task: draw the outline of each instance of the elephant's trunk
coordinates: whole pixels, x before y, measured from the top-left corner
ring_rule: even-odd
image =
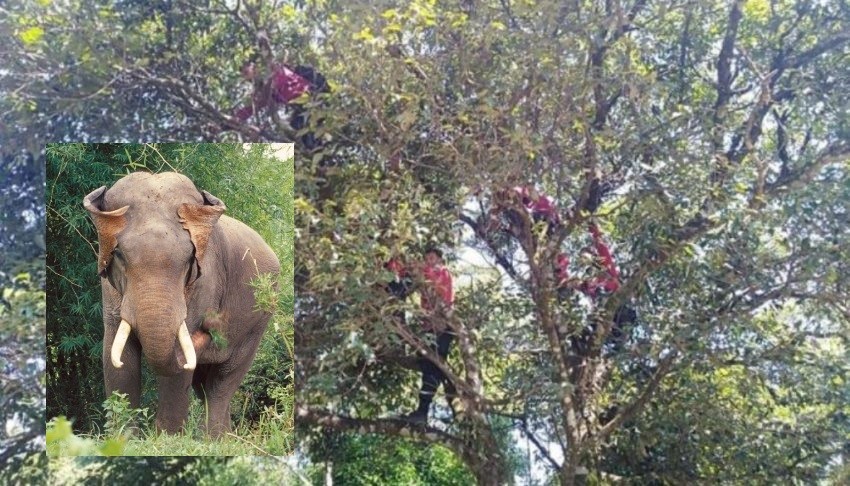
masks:
[[[156,374],[162,376],[173,376],[187,370],[194,370],[197,365],[197,356],[187,324],[184,317],[169,311],[161,312],[139,312],[137,307],[135,312],[126,312],[133,317],[122,315],[138,336],[146,360]],[[112,349],[113,358],[117,353],[120,360],[120,352],[115,351],[118,343]]]

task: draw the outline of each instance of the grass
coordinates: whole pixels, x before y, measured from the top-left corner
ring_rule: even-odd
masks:
[[[254,456],[270,455],[275,456],[287,455],[293,448],[292,415],[291,404],[285,399],[282,406],[266,408],[257,424],[250,428],[236,424],[233,431],[215,439],[207,438],[201,428],[205,414],[200,400],[193,398],[188,419],[183,432],[179,434],[167,434],[154,431],[152,415],[146,410],[129,409],[126,396],[115,394],[103,403],[107,413],[107,432],[90,434],[73,434],[69,421],[62,417],[53,420],[48,425],[47,439],[49,456],[121,455],[126,456]],[[133,424],[142,424],[140,429]],[[135,433],[128,432],[135,429]]]
[[[124,456],[227,456],[254,455],[268,455],[268,452],[258,447],[252,447],[249,439],[228,435],[216,440],[198,440],[185,435],[177,435],[159,434],[144,440],[133,439],[128,441],[123,452]],[[256,440],[261,438],[251,437]]]

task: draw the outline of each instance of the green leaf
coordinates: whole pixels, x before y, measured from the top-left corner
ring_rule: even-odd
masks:
[[[747,0],[743,6],[743,11],[745,19],[752,20],[762,23],[768,20],[770,13],[770,6],[768,0]]]
[[[367,26],[360,31],[353,35],[353,40],[360,40],[368,42],[374,40],[375,38],[374,34],[372,33],[371,28]]]
[[[28,46],[38,43],[43,37],[45,32],[41,27],[35,26],[27,29],[20,33],[19,37],[24,44]]]
[[[46,433],[46,441],[48,445],[60,441],[65,440],[72,436],[72,424],[63,416],[57,418],[54,422],[48,429]]]
[[[100,453],[105,456],[121,456],[123,453],[126,445],[127,439],[124,436],[120,437],[107,439],[104,444],[99,448]]]

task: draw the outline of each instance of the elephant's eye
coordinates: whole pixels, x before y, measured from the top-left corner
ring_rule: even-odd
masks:
[[[118,248],[116,247],[113,251],[112,253],[114,257],[118,259],[123,261],[124,259],[124,255],[122,251]]]

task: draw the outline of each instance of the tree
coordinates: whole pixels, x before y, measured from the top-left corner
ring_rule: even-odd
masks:
[[[847,310],[841,302],[842,277],[827,268],[843,265],[848,151],[842,117],[847,105],[836,96],[846,74],[847,7],[736,2],[731,5],[639,2],[568,5],[487,3],[455,7],[417,2],[408,7],[377,6],[374,16],[353,16],[359,7],[327,9],[326,19],[323,52],[340,88],[323,127],[356,117],[356,159],[339,157],[326,185],[303,197],[300,248],[304,248],[302,294],[299,335],[301,422],[325,427],[406,436],[451,447],[484,485],[508,482],[511,474],[492,438],[492,416],[511,416],[530,442],[561,444],[539,448],[540,457],[562,484],[575,484],[584,468],[596,477],[635,476],[671,463],[677,442],[689,442],[699,454],[693,464],[672,463],[660,478],[814,478],[824,474],[846,431],[832,434],[844,411]],[[465,398],[466,419],[453,429],[419,428],[386,417],[413,383],[386,350],[423,346],[394,325],[376,268],[394,251],[417,252],[429,239],[458,249],[481,248],[507,284],[472,286],[458,300],[459,352],[453,368]],[[595,216],[615,244],[624,284],[590,314],[585,308],[557,303],[552,267],[557,253],[581,248],[596,185],[609,190]],[[498,189],[527,184],[556,198],[565,224],[553,234],[527,220],[523,238],[495,238],[483,226]],[[729,375],[758,383],[736,394],[740,400],[716,404],[713,414],[740,417],[723,440],[708,438],[713,422],[693,415],[703,397],[693,389],[706,379],[726,391]],[[712,450],[741,439],[747,430],[758,430],[770,455],[755,469],[740,455],[734,468],[718,470]],[[628,301],[641,317],[624,353],[609,352],[613,313]],[[588,352],[578,353],[570,341],[587,329],[591,318],[598,319]],[[809,422],[781,420],[786,412],[798,417],[802,404],[814,411]],[[615,458],[639,454],[646,462],[623,468]],[[697,422],[694,430],[681,429],[676,412]],[[799,453],[801,437],[817,437]],[[799,392],[801,375],[812,385]],[[745,411],[758,403],[756,418]],[[816,362],[803,367],[801,355]]]
[[[460,2],[419,2],[324,2],[130,5],[124,10],[78,5],[20,6],[5,18],[15,55],[3,54],[4,124],[57,138],[170,137],[298,141],[286,120],[286,106],[241,124],[229,116],[253,89],[237,78],[240,65],[255,53],[267,69],[273,61],[311,62],[332,81],[334,92],[309,99],[312,128],[324,143],[318,151],[299,147],[297,314],[299,420],[307,436],[334,430],[404,437],[449,448],[482,484],[510,483],[515,472],[494,425],[507,419],[535,452],[555,483],[580,483],[583,469],[598,481],[615,476],[660,481],[757,481],[766,477],[810,482],[829,474],[830,459],[839,455],[847,433],[847,260],[847,92],[848,8],[843,2],[774,1]],[[462,334],[449,366],[463,393],[466,417],[448,426],[417,427],[388,417],[411,403],[416,385],[412,353],[424,344],[390,317],[400,309],[415,315],[417,306],[390,302],[382,288],[389,278],[380,262],[394,251],[412,255],[431,242],[450,247],[454,271],[468,271],[456,258],[474,250],[486,256],[486,268],[469,269],[472,283],[459,291],[456,316]],[[613,245],[623,278],[621,288],[593,309],[557,301],[551,261],[562,251],[573,254],[586,243],[584,228],[597,198],[603,203],[593,214]],[[527,220],[520,237],[487,232],[484,223],[497,190],[519,184],[532,186],[556,199],[564,224],[553,234]],[[610,350],[611,318],[622,302],[636,307],[640,318],[621,353]],[[588,351],[576,353],[570,341],[586,330],[592,313],[597,321]],[[753,454],[733,445],[758,443]]]
[[[17,260],[7,261],[3,267],[5,273],[8,269],[7,265],[14,267],[15,275],[11,282],[2,286],[3,301],[9,306],[0,307],[0,388],[0,424],[0,460],[4,466],[0,473],[0,480],[8,484],[31,484],[42,479],[47,456],[40,453],[44,447],[45,420],[44,415],[45,391],[45,380],[44,339],[45,299],[43,287],[44,267],[40,257],[29,261]]]

